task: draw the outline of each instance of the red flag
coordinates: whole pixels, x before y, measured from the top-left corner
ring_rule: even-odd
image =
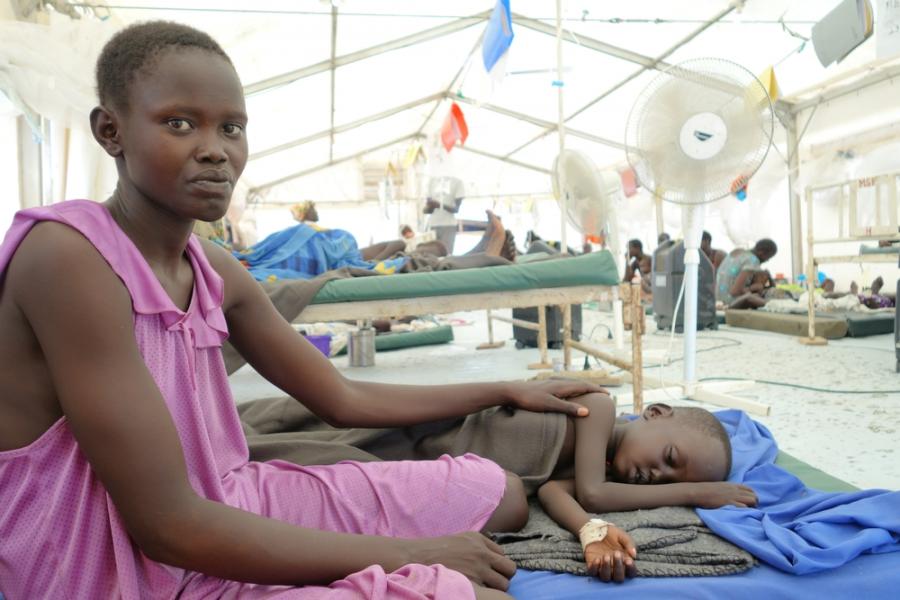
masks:
[[[634,196],[637,192],[637,180],[635,172],[632,168],[629,167],[620,172],[621,179],[624,195],[628,197]]]
[[[450,152],[453,146],[458,142],[463,145],[468,135],[468,128],[464,116],[460,107],[454,101],[441,127],[441,141],[446,151]]]

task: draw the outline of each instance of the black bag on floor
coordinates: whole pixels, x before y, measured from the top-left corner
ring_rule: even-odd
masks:
[[[548,306],[545,313],[547,325],[548,341],[548,348],[561,348],[563,341],[562,329],[563,325],[562,310],[557,306]],[[513,325],[513,333],[517,347],[537,347],[537,331]],[[580,340],[582,328],[582,313],[580,304],[573,304],[571,309],[572,315],[572,335],[574,340]],[[513,318],[538,323],[537,307],[513,309]]]

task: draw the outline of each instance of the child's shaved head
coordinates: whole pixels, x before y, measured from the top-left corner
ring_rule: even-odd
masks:
[[[710,411],[697,407],[674,407],[673,417],[680,423],[692,429],[709,437],[722,445],[726,458],[725,479],[730,472],[732,464],[732,450],[729,437],[723,425]]]
[[[96,68],[97,90],[101,105],[124,110],[128,110],[128,91],[136,75],[142,70],[151,68],[154,60],[162,51],[171,48],[193,48],[207,50],[220,56],[231,64],[231,60],[219,44],[207,34],[188,26],[172,22],[162,21],[152,21],[132,25],[115,34],[104,47],[98,59]]]

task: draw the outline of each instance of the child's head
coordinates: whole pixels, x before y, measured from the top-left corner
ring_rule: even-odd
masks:
[[[100,103],[91,113],[92,132],[105,151],[116,159],[119,176],[118,192],[129,199],[142,198],[180,216],[209,221],[221,218],[227,208],[235,183],[242,173],[247,157],[246,124],[247,120],[242,87],[232,63],[220,46],[205,33],[180,24],[165,22],[150,22],[132,25],[118,33],[106,44],[97,62],[97,87]]]
[[[408,225],[403,225],[400,230],[401,236],[405,239],[410,239],[415,237],[415,233],[412,228]]]
[[[317,222],[319,218],[314,202],[311,200],[305,200],[305,201],[292,205],[290,208],[293,218],[297,221],[301,223],[305,221],[313,222]]]
[[[755,271],[752,277],[751,283],[758,284],[767,285],[770,283],[771,277],[770,272],[764,269],[759,270]]]
[[[621,482],[639,484],[656,484],[680,482],[721,481],[726,479],[731,469],[731,445],[726,431],[717,418],[708,411],[695,407],[671,407],[665,404],[652,404],[645,409],[640,417],[626,424],[616,441],[611,466],[613,479]]]

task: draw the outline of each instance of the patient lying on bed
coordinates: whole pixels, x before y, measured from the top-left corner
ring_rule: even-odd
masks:
[[[246,250],[235,252],[236,258],[249,269],[254,278],[260,281],[272,281],[280,279],[309,279],[330,271],[346,267],[383,274],[459,269],[510,264],[515,256],[508,253],[510,247],[514,250],[514,245],[497,216],[488,210],[488,221],[483,238],[473,250],[461,256],[448,256],[447,250],[440,241],[420,244],[412,253],[405,253],[405,242],[401,240],[388,241],[360,248],[350,232],[340,229],[327,229],[317,225],[318,215],[311,219],[308,212],[303,213],[302,220],[295,215],[299,224],[274,233]]]
[[[859,293],[858,287],[855,281],[851,283],[850,292],[846,293],[839,292],[835,292],[835,285],[834,281],[830,279],[826,279],[823,284],[823,290],[825,293],[825,298],[837,299],[847,296],[854,296],[858,298],[860,303],[870,309],[878,309],[896,307],[896,297],[892,294],[886,293],[882,295],[881,291],[884,285],[884,279],[879,275],[872,283],[868,293]]]
[[[590,394],[573,400],[584,404],[590,411],[589,417],[568,420],[565,440],[552,478],[538,489],[538,498],[549,516],[580,539],[589,573],[607,581],[620,581],[635,574],[634,561],[636,554],[631,538],[618,528],[591,519],[589,514],[673,506],[716,508],[727,505],[742,507],[756,506],[757,496],[750,487],[726,482],[732,463],[730,441],[721,423],[708,411],[694,407],[671,407],[662,403],[648,406],[638,418],[630,421],[616,421],[614,402],[606,394]]]

